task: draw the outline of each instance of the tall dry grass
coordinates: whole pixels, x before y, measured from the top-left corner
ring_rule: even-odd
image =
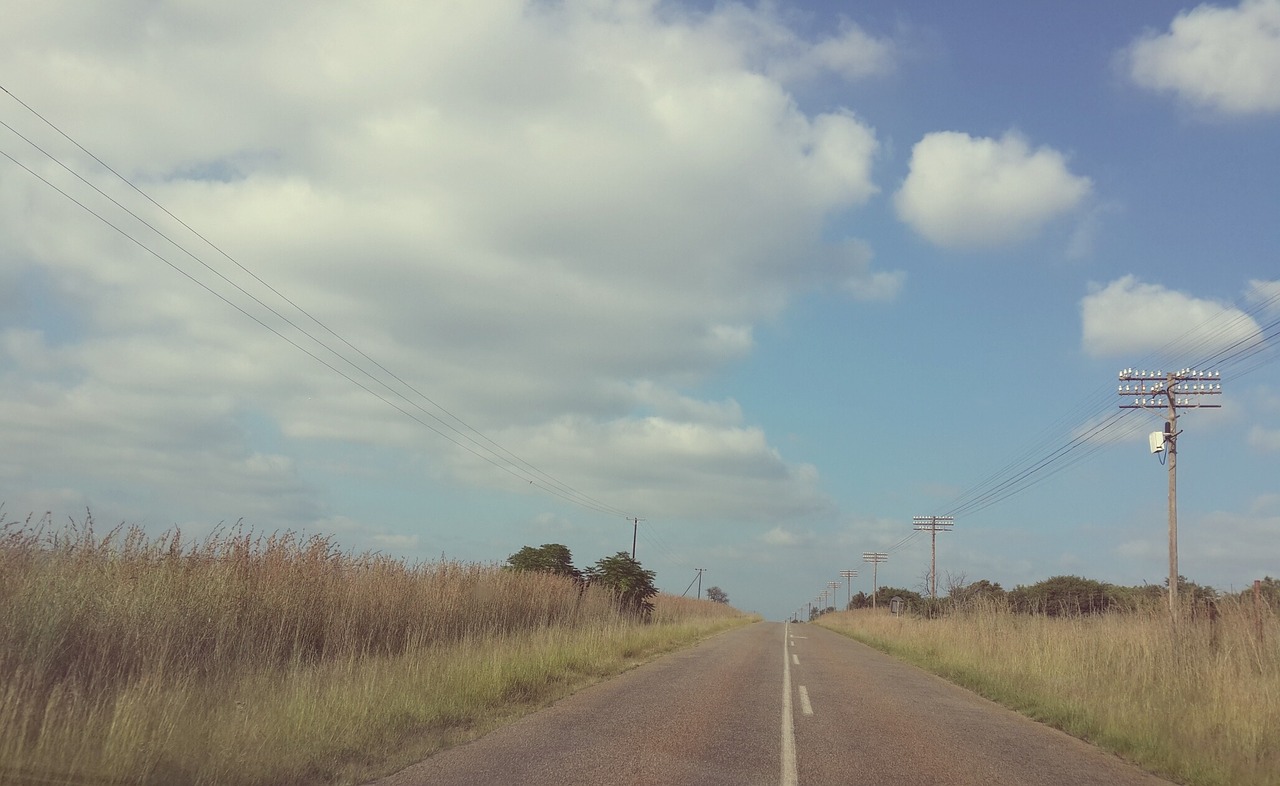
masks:
[[[154,538],[131,526],[95,533],[91,519],[61,528],[30,520],[4,522],[0,534],[0,782],[249,783],[356,782],[552,698],[581,683],[624,669],[632,659],[677,646],[742,619],[735,611],[706,602],[659,598],[655,623],[646,625],[619,611],[610,594],[563,578],[455,562],[407,563],[380,554],[344,554],[329,537],[227,530],[188,544],[177,530]]]
[[[1165,608],[1157,605],[1119,613],[1057,617],[1012,613],[1005,605],[988,601],[938,619],[893,616],[869,610],[826,615],[818,623],[901,657],[1029,715],[1112,750],[1149,769],[1191,784],[1242,786],[1280,783],[1280,614],[1264,606],[1259,616],[1251,601],[1230,599],[1219,602],[1217,617],[1192,616],[1188,607],[1175,637]]]

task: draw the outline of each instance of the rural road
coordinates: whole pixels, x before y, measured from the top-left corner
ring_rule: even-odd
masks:
[[[720,784],[724,786],[854,784],[873,786],[952,784],[1028,786],[1116,786],[1169,784],[1074,738],[1041,725],[856,642],[816,626],[760,623],[722,634],[691,649],[670,655],[587,689],[471,743],[448,750],[375,783],[379,786],[502,784],[561,786],[567,784]]]

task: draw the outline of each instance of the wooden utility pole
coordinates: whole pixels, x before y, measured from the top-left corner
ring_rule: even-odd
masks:
[[[847,589],[847,597],[846,610],[848,610],[851,605],[851,579],[858,576],[858,570],[841,570],[840,575],[846,579]]]
[[[701,581],[702,575],[705,571],[705,569],[699,568],[694,568],[697,572],[698,592],[697,596],[700,600],[702,598],[701,591]]]
[[[638,523],[648,519],[633,518],[633,544],[631,556],[634,562],[636,555],[636,543],[638,531]]]
[[[863,557],[863,561],[873,564],[873,609],[876,608],[877,602],[876,596],[878,593],[878,564],[887,561],[888,556],[887,553],[875,552],[864,552]]]
[[[930,590],[931,599],[937,599],[936,546],[936,535],[938,531],[950,531],[954,523],[954,518],[949,516],[915,516],[913,520],[913,525],[916,531],[927,531],[931,532],[932,547],[931,552]]]
[[[1221,394],[1220,372],[1185,369],[1177,372],[1149,371],[1136,371],[1131,368],[1120,371],[1119,380],[1130,384],[1119,385],[1118,394],[1126,399],[1119,408],[1128,409],[1164,410],[1166,417],[1162,438],[1160,432],[1153,433],[1150,439],[1151,451],[1157,454],[1166,453],[1168,470],[1168,525],[1169,559],[1168,599],[1172,624],[1176,628],[1180,618],[1177,523],[1176,477],[1177,439],[1180,433],[1177,426],[1179,408],[1221,408],[1218,403],[1204,403],[1202,396]]]

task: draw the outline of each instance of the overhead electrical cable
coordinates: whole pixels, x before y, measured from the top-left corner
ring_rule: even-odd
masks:
[[[536,479],[531,480],[513,469],[461,442],[361,382],[283,333],[276,327],[268,324],[260,318],[215,290],[140,241],[111,221],[12,157],[9,153],[0,149],[0,154],[44,183],[146,252],[167,265],[206,291],[332,371],[389,406],[457,446],[488,462],[494,466],[551,494],[583,507],[591,507],[581,501],[563,494],[556,489],[539,483]],[[611,510],[592,508],[599,512],[612,514]]]
[[[457,436],[451,436],[374,391],[299,344],[160,254],[111,221],[6,152],[0,151],[6,158],[99,220],[207,291],[341,376],[457,446],[546,492],[578,506],[614,516],[627,516],[626,511],[599,501],[563,482],[515,454],[473,427],[391,371],[271,285],[178,217],[7,89],[0,86],[6,94],[120,180],[313,323],[338,340],[400,385],[447,416],[453,423],[425,408],[372,372],[352,360],[228,277],[175,240],[76,172],[56,157],[2,120],[0,124],[70,174],[245,296],[349,366]]]
[[[1044,435],[1002,467],[959,495],[948,510],[947,515],[973,514],[999,503],[1036,485],[1092,455],[1105,446],[1141,430],[1143,419],[1133,415],[1139,411],[1115,409],[1115,388],[1108,384],[1072,409],[1073,417],[1065,416],[1044,431]],[[1229,371],[1234,379],[1274,361],[1280,344],[1280,316],[1261,325],[1256,332],[1233,338],[1243,325],[1256,323],[1258,318],[1280,306],[1280,291],[1251,305],[1238,305],[1192,327],[1157,351],[1139,360],[1139,365],[1175,367],[1180,364],[1164,362],[1171,358],[1194,358],[1191,367]],[[1080,424],[1067,430],[1070,435],[1064,444],[1060,435],[1068,423]]]

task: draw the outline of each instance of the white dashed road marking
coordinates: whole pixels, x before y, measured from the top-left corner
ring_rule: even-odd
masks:
[[[813,710],[809,698],[806,687],[802,685],[799,688],[799,694],[802,712],[805,715],[813,715]]]
[[[783,709],[781,725],[781,786],[798,786],[798,775],[796,755],[791,689],[790,662],[787,657],[786,640],[785,634],[789,631],[788,626],[784,626],[784,642]]]

